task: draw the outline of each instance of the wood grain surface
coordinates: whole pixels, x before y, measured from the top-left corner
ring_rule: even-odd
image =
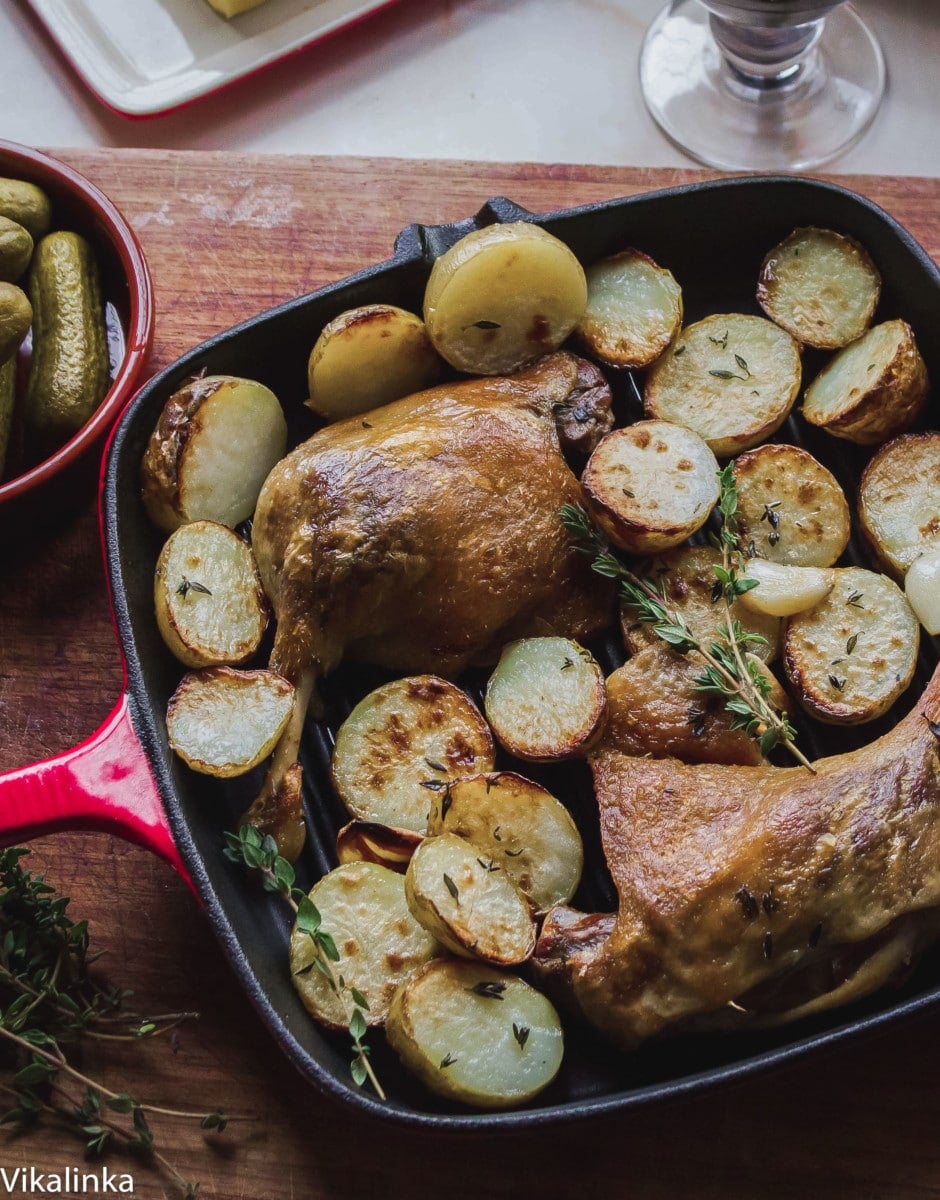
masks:
[[[219,1137],[174,1121],[153,1121],[160,1146],[185,1177],[201,1181],[202,1196],[260,1200],[365,1200],[406,1197],[452,1200],[629,1197],[634,1200],[919,1200],[940,1196],[940,1017],[924,1018],[858,1046],[842,1048],[716,1094],[547,1132],[467,1139],[400,1132],[350,1115],[305,1086],[277,1051],[236,984],[194,899],[168,868],[144,852],[103,835],[60,835],[35,842],[29,863],[72,898],[72,914],[89,918],[93,944],[108,951],[101,966],[145,1007],[200,1010],[202,1018],[182,1029],[175,1051],[166,1040],[86,1056],[85,1066],[113,1085],[172,1107],[227,1110],[247,1116]],[[398,231],[409,222],[442,222],[469,216],[491,195],[505,195],[536,211],[605,199],[706,177],[705,172],[100,150],[60,153],[111,196],[135,225],[154,275],[158,317],[153,369],[237,320],[388,256]],[[92,733],[120,694],[121,668],[108,610],[93,497],[73,501],[71,518],[58,530],[4,555],[0,596],[0,771],[55,754]],[[940,260],[940,180],[840,177],[898,218]],[[52,1127],[23,1136],[0,1130],[0,1167],[86,1168],[80,1145]],[[109,1167],[134,1174],[136,1196],[174,1195],[161,1173],[134,1160],[112,1156]]]

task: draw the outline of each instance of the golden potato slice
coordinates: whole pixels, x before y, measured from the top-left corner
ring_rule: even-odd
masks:
[[[815,606],[829,594],[834,584],[834,574],[831,569],[788,565],[761,559],[751,559],[745,563],[743,573],[746,578],[756,580],[757,586],[742,594],[740,598],[744,607],[752,611],[778,617],[792,616]]]
[[[452,784],[446,791],[433,797],[428,828],[429,834],[453,833],[471,842],[484,860],[505,870],[538,913],[547,911],[553,904],[569,900],[577,889],[583,866],[583,848],[580,835],[570,813],[549,791],[511,771],[475,775]]]
[[[803,344],[821,348],[839,348],[860,337],[870,324],[880,295],[881,276],[866,250],[852,238],[827,229],[805,227],[797,229],[767,254],[762,264],[756,298],[768,316]]]
[[[445,833],[425,840],[414,850],[405,875],[405,892],[412,915],[442,944],[457,954],[474,957],[498,965],[518,965],[530,957],[535,947],[536,931],[528,903],[510,875],[492,858],[484,857],[476,846],[455,834]]]
[[[438,353],[458,370],[483,375],[507,374],[559,347],[582,318],[587,300],[587,284],[582,266],[567,245],[537,225],[521,222],[490,226],[470,232],[434,262],[424,297],[424,318],[431,341]]]
[[[179,527],[166,542],[157,561],[154,590],[157,625],[169,649],[183,664],[195,668],[216,665],[237,665],[247,662],[257,650],[268,623],[269,608],[250,546],[230,528],[215,522],[199,521]]]
[[[930,635],[940,634],[940,544],[916,557],[905,577],[905,595],[917,618]]]
[[[683,425],[701,436],[717,456],[731,456],[768,438],[786,419],[799,391],[801,379],[800,349],[795,339],[765,318],[741,314],[715,314],[682,329],[669,350],[651,367],[644,388],[645,415]]]
[[[929,386],[926,368],[909,325],[901,320],[892,320],[873,327],[858,340],[837,353],[806,389],[801,415],[810,423],[820,426],[833,435],[861,444],[877,444],[906,430],[916,421],[926,406]]]
[[[492,769],[494,758],[493,736],[477,708],[463,690],[437,676],[425,675],[397,680],[378,688],[359,702],[337,732],[331,772],[338,793],[354,816],[398,829],[425,832],[431,799],[455,778]]]
[[[714,566],[722,563],[721,552],[710,546],[681,547],[658,557],[641,566],[640,573],[663,592],[667,608],[680,614],[700,642],[707,644],[716,639],[718,626],[726,624],[726,607],[717,594]],[[744,630],[766,639],[766,644],[752,645],[752,652],[764,662],[772,662],[780,652],[781,622],[779,618],[753,612],[743,607],[740,598],[731,607],[732,618],[740,621]],[[633,654],[649,645],[660,644],[661,640],[649,626],[636,622],[634,610],[624,604],[621,615],[621,626],[627,654]]]
[[[422,835],[409,830],[397,829],[373,822],[354,820],[341,828],[337,835],[337,856],[340,863],[362,861],[375,863],[404,874],[413,852],[422,841]]]
[[[293,705],[294,688],[285,678],[270,670],[247,671],[221,666],[186,674],[169,701],[166,720],[169,745],[194,771],[222,778],[240,775],[252,769],[271,753],[290,717]]]
[[[587,307],[577,329],[578,339],[588,354],[610,366],[626,368],[646,367],[663,353],[681,327],[683,308],[681,289],[671,273],[639,250],[629,248],[591,265],[586,272],[588,290]]]
[[[440,378],[443,364],[431,344],[423,321],[415,314],[390,304],[371,304],[344,311],[325,326],[311,351],[308,365],[309,407],[329,420],[337,420],[370,410],[430,386]]]
[[[647,420],[613,431],[601,440],[587,463],[581,479],[586,506],[612,543],[632,553],[652,553],[670,549],[685,541],[705,523],[718,499],[718,465],[714,455],[699,435],[682,426],[659,420]]]
[[[517,640],[504,647],[499,661],[488,682],[484,704],[486,716],[497,739],[512,754],[529,761],[551,761],[570,758],[585,752],[600,731],[606,704],[603,672],[589,652],[575,642],[562,637],[541,637]]]
[[[858,513],[862,531],[882,564],[897,578],[902,578],[917,557],[940,545],[940,432],[932,431],[901,436],[888,443],[875,453],[862,474],[859,490]]]
[[[546,997],[514,974],[459,960],[439,959],[414,974],[396,993],[390,1009],[386,1031],[389,1042],[407,1068],[414,1072],[432,1091],[455,1101],[486,1108],[506,1108],[530,1100],[552,1082],[560,1067],[564,1049],[562,1026],[557,1013]]]
[[[798,700],[810,714],[829,724],[860,724],[881,716],[907,688],[915,669],[919,643],[919,625],[901,589],[886,576],[859,568],[835,569],[835,584],[829,596],[816,607],[788,620],[784,644],[784,668]]]
[[[441,951],[434,939],[412,916],[406,901],[403,876],[378,864],[355,862],[338,866],[320,879],[309,892],[309,898],[321,915],[321,929],[332,938],[340,957],[332,964],[337,976],[343,979],[348,988],[355,988],[369,1004],[363,1015],[368,1025],[384,1024],[395,989]],[[295,926],[290,939],[289,953],[291,977],[304,1005],[317,1020],[331,1028],[346,1029],[350,1014],[348,997],[338,996],[316,963],[317,949],[311,936]]]
[[[680,655],[661,642],[640,650],[607,678],[609,716],[602,743],[633,757],[674,757],[688,763],[706,762],[754,765],[760,762],[762,757],[757,743],[741,729],[735,729],[721,699],[696,691],[696,683],[705,668],[705,661],[696,653]],[[763,668],[772,685],[771,700],[779,710],[787,707],[787,696],[767,667]]]
[[[146,449],[142,464],[142,497],[147,512],[156,525],[169,534],[184,523],[205,518],[233,527],[252,514],[262,483],[286,449],[287,425],[277,396],[260,382],[234,377],[218,375],[197,378],[175,393],[166,403]]]
[[[737,517],[741,543],[750,555],[791,566],[828,567],[835,563],[848,544],[851,528],[849,507],[843,491],[834,476],[808,452],[796,446],[775,443],[763,445],[742,454],[734,460],[734,474],[738,498]]]

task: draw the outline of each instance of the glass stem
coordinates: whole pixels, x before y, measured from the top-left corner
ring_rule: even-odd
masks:
[[[824,29],[824,19],[783,27],[766,27],[752,26],[723,18],[712,13],[709,18],[711,30],[730,73],[729,83],[745,90],[769,91],[797,83],[803,72]]]

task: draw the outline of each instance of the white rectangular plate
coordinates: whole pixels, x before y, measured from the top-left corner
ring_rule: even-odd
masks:
[[[85,83],[107,107],[128,116],[147,116],[167,112],[275,61],[393,2],[389,0],[273,0],[228,21],[204,0],[28,0]]]

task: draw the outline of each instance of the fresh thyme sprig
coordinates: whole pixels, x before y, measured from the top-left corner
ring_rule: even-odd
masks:
[[[370,1062],[370,1048],[365,1041],[368,1027],[365,1015],[369,1008],[368,1002],[358,989],[348,983],[335,967],[341,957],[332,936],[322,928],[322,917],[315,904],[303,890],[295,886],[295,873],[291,864],[278,853],[276,841],[270,835],[264,836],[255,826],[245,825],[236,832],[226,832],[223,854],[230,861],[258,874],[265,890],[281,895],[295,912],[297,928],[311,939],[314,949],[314,958],[309,969],[317,969],[346,1010],[349,1035],[355,1052],[350,1068],[354,1082],[361,1087],[368,1080],[382,1101],[387,1098]]]
[[[715,540],[722,553],[722,563],[715,565],[714,599],[725,602],[728,618],[717,630],[718,640],[706,645],[697,638],[681,614],[668,607],[664,589],[638,576],[621,560],[581,505],[564,505],[560,512],[562,522],[575,537],[578,549],[592,558],[592,570],[617,582],[623,601],[632,608],[638,622],[648,625],[656,635],[680,653],[697,652],[706,662],[702,673],[695,681],[695,691],[720,696],[732,718],[732,727],[743,729],[757,741],[764,756],[780,744],[811,772],[816,771],[795,744],[795,731],[784,713],[778,713],[769,701],[770,683],[757,663],[748,656],[748,648],[765,642],[763,638],[747,631],[731,614],[731,604],[740,595],[757,584],[741,575],[741,557],[737,542],[737,493],[730,466],[719,472],[719,509],[722,529]]]
[[[147,1017],[124,1008],[132,993],[93,979],[88,969],[98,956],[89,954],[88,923],[67,916],[68,898],[58,896],[42,875],[33,874],[19,863],[29,851],[16,847],[0,851],[0,1039],[13,1049],[16,1065],[11,1079],[0,1084],[0,1091],[14,1102],[0,1117],[0,1123],[28,1126],[47,1116],[61,1121],[84,1141],[87,1154],[98,1157],[116,1145],[146,1156],[168,1173],[186,1197],[195,1197],[200,1185],[187,1181],[157,1149],[147,1117],[155,1115],[198,1120],[203,1128],[221,1131],[228,1121],[221,1111],[206,1114],[162,1108],[139,1100],[126,1092],[116,1092],[77,1069],[66,1057],[64,1046],[79,1046],[88,1039],[135,1041],[165,1033],[198,1013],[172,1013]]]

